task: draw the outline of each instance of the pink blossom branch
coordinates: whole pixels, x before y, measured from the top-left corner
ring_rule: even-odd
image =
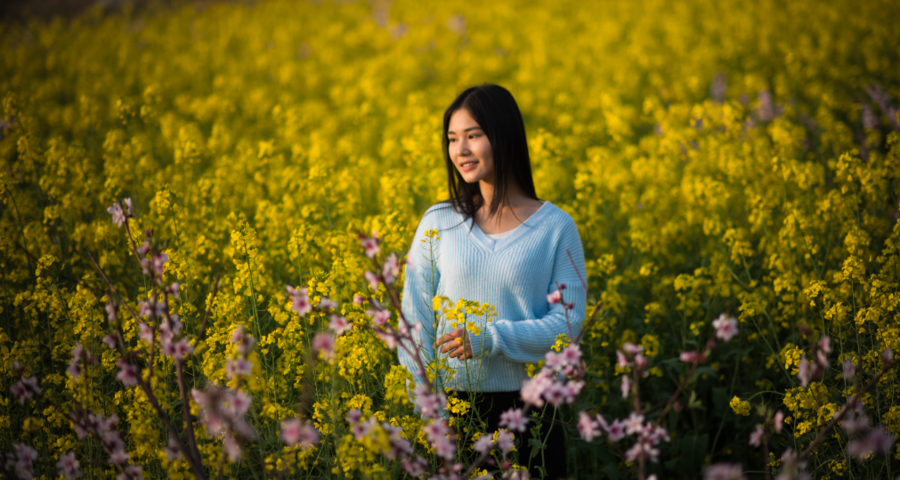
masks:
[[[813,449],[821,443],[832,429],[840,422],[850,409],[852,405],[856,404],[859,398],[876,385],[881,378],[891,369],[900,363],[900,358],[888,364],[883,366],[882,370],[869,382],[860,390],[858,390],[825,427],[820,430],[812,443],[799,455],[799,459],[803,460],[811,453]]]
[[[140,374],[135,376],[137,384],[139,385],[147,397],[158,416],[162,421],[181,452],[188,461],[190,467],[196,478],[206,480],[206,475],[204,469],[188,450],[178,436],[167,414],[162,409],[149,384],[149,377],[146,382]],[[89,251],[88,255],[95,267],[106,282],[112,291],[117,293],[114,286],[108,277],[99,265],[93,255]],[[120,352],[125,359],[127,349],[124,343],[124,334],[120,322],[115,326],[118,337]],[[137,317],[128,305],[124,302],[128,310],[137,321]],[[183,408],[189,410],[189,403],[184,403]]]
[[[662,421],[667,415],[676,401],[680,396],[684,389],[693,377],[693,375],[702,361],[705,361],[705,359],[714,347],[714,341],[710,339],[704,348],[693,361],[689,372],[679,384],[675,391],[665,404],[654,406],[648,413],[663,407],[663,410],[654,422],[656,426],[660,425]]]

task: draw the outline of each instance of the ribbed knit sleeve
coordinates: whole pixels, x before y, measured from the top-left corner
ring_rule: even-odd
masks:
[[[407,261],[405,273],[401,308],[404,316],[413,325],[420,324],[421,328],[414,335],[424,361],[426,365],[434,361],[435,326],[432,303],[440,278],[439,264],[431,259],[438,255],[437,244],[433,252],[428,242],[421,242],[427,239],[425,231],[433,228],[434,207],[423,216],[418,226],[407,254]],[[398,348],[398,360],[414,375],[417,385],[426,380],[418,375],[419,370],[413,356],[403,348]],[[442,388],[441,378],[434,387]],[[407,344],[406,347],[413,351],[412,345]]]
[[[555,342],[558,334],[565,333],[572,339],[580,330],[586,313],[586,292],[579,277],[585,278],[585,263],[582,243],[575,223],[567,214],[553,252],[553,265],[550,283],[546,285],[546,294],[556,291],[558,285],[565,285],[562,296],[564,303],[574,303],[574,308],[567,311],[562,303],[552,304],[546,314],[539,318],[512,321],[500,319],[489,325],[485,334],[490,337],[483,343],[491,346],[487,353],[491,357],[502,356],[516,362],[534,363],[542,360]],[[535,301],[548,302],[546,298]]]

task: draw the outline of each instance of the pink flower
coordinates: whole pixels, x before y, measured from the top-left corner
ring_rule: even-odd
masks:
[[[379,283],[379,279],[377,275],[370,271],[365,271],[364,276],[369,285],[372,290],[377,290]]]
[[[619,350],[616,350],[617,364],[620,368],[625,368],[628,364],[628,360],[624,353]]]
[[[171,347],[166,354],[173,358],[177,362],[183,362],[185,358],[193,353],[194,347],[190,345],[187,338],[183,338],[176,342],[167,345]],[[164,349],[164,351],[168,349]]]
[[[499,424],[500,427],[504,427],[512,431],[524,432],[529,420],[524,414],[523,409],[513,408],[501,413]]]
[[[776,433],[781,433],[783,426],[784,415],[780,409],[774,414],[773,422]]]
[[[122,465],[126,463],[129,458],[128,453],[123,449],[116,449],[111,453],[109,458],[109,462],[118,465]]]
[[[643,429],[644,416],[638,413],[632,412],[629,417],[625,420],[624,424],[626,429],[626,433],[630,435],[641,432]]]
[[[447,428],[440,422],[435,421],[425,426],[423,429],[432,447],[440,458],[447,460],[452,460],[455,454],[455,443],[451,442],[447,437]]]
[[[71,376],[73,380],[77,380],[78,377],[82,375],[83,371],[80,361],[79,357],[73,357],[68,366],[67,371]]]
[[[237,346],[236,350],[238,354],[246,356],[252,349],[256,341],[252,336],[245,334],[242,326],[238,325],[233,332],[229,341]]]
[[[446,400],[443,394],[438,394],[430,393],[427,385],[422,384],[415,388],[415,402],[421,413],[424,418],[438,419],[440,416],[440,409],[446,404]]]
[[[756,447],[760,447],[764,433],[762,426],[763,425],[757,424],[754,431],[750,434],[749,445]]]
[[[127,387],[131,387],[136,385],[138,380],[138,368],[134,365],[127,362],[124,357],[120,357],[117,362],[119,370],[116,377],[118,379]]]
[[[365,254],[368,258],[373,259],[380,251],[380,247],[377,245],[380,243],[380,239],[379,239],[373,235],[372,237],[366,237],[360,234],[360,245],[364,248]]]
[[[139,335],[142,340],[147,343],[152,344],[154,340],[154,333],[152,329],[147,324],[143,322],[138,322],[139,331]]]
[[[356,305],[361,306],[362,306],[364,302],[365,304],[366,298],[360,295],[354,295],[353,300],[353,301]]]
[[[117,318],[117,306],[113,303],[109,303],[104,307],[107,313],[107,317],[109,322],[115,322]]]
[[[553,382],[544,392],[544,398],[551,404],[555,407],[559,406],[565,401],[566,395],[566,391],[565,387],[561,384],[557,382]]]
[[[627,399],[630,393],[631,387],[631,382],[627,374],[623,374],[621,378],[622,378],[621,383],[621,391],[623,399]]]
[[[14,466],[17,473],[20,478],[27,479],[33,478],[33,464],[38,456],[38,452],[33,448],[24,444],[18,443],[14,445],[15,454],[11,453],[7,454],[7,470],[10,466]]]
[[[544,401],[542,397],[547,390],[551,387],[552,383],[547,370],[543,370],[534,377],[523,382],[523,386],[520,393],[522,400],[538,408],[543,407]]]
[[[374,432],[377,425],[377,418],[373,416],[368,419],[368,420],[360,422],[356,422],[351,429],[353,433],[356,440],[361,440],[369,436]]]
[[[171,462],[182,458],[182,453],[177,443],[174,438],[170,434],[168,443],[166,447],[162,447],[167,456],[167,461]]]
[[[112,206],[108,207],[107,211],[112,215],[112,221],[116,226],[121,228],[126,221],[126,217],[125,213],[122,208],[121,204],[119,202],[115,202]]]
[[[318,305],[319,308],[324,310],[337,308],[336,307],[338,306],[336,302],[326,297],[322,297]]]
[[[704,471],[703,480],[745,480],[746,478],[743,474],[742,467],[738,464],[719,463],[708,466]]]
[[[582,381],[573,380],[566,383],[564,387],[565,395],[565,402],[568,404],[572,404],[586,383]]]
[[[579,364],[582,353],[577,345],[570,345],[563,350],[562,355],[567,364],[575,366]]]
[[[153,273],[157,276],[161,278],[164,273],[164,264],[168,261],[169,257],[166,253],[162,253],[154,256],[152,264],[153,268]]]
[[[636,369],[641,369],[641,370],[645,369],[648,363],[647,359],[641,354],[639,353],[634,356],[633,362]]]
[[[727,316],[727,314],[723,313],[711,323],[716,331],[716,337],[728,342],[735,336],[738,334],[738,322],[736,318]]]
[[[491,450],[493,446],[493,438],[491,434],[487,434],[480,437],[475,443],[473,447],[477,452],[481,453],[485,453]]]
[[[362,414],[359,409],[354,409],[349,412],[345,418],[347,422],[352,425],[356,425],[360,421]]]
[[[239,342],[240,342],[243,337],[243,327],[242,325],[238,325],[233,331],[231,336],[230,339],[230,343],[235,344]]]
[[[698,356],[698,351],[685,351],[680,353],[679,358],[681,362],[688,363],[693,363],[697,360]]]
[[[547,294],[547,299],[548,303],[552,305],[555,304],[560,303],[562,300],[562,294],[560,290],[557,290],[549,294]]]
[[[302,317],[311,311],[312,307],[309,301],[308,292],[306,288],[294,288],[288,285],[287,284],[286,289],[290,295],[292,303],[291,310],[297,313]]]
[[[123,467],[123,472],[116,475],[116,480],[143,480],[142,471],[143,473],[142,467],[132,464],[130,464]]]
[[[826,335],[824,335],[819,338],[818,345],[819,349],[823,351],[826,355],[827,354],[832,352],[830,337]]]
[[[303,449],[309,448],[316,444],[319,440],[319,434],[312,425],[298,418],[294,418],[282,422],[281,437],[285,444],[289,446],[300,444]]]
[[[421,456],[417,456],[412,459],[404,458],[402,462],[405,470],[411,477],[416,478],[421,476],[425,474],[427,466],[426,460]]]
[[[180,288],[180,284],[178,282],[174,282],[167,288],[167,292],[171,293],[175,299],[179,299],[180,297],[179,292]]]
[[[345,332],[350,330],[351,326],[344,316],[333,314],[330,317],[329,328],[335,332],[335,335],[339,336]]]
[[[661,426],[658,426],[654,429],[652,429],[650,424],[648,423],[645,428],[645,432],[649,430],[649,433],[646,433],[647,439],[654,445],[658,444],[660,441],[664,441],[668,442],[671,440],[666,429]]]
[[[851,456],[863,461],[873,454],[889,454],[891,446],[893,442],[893,437],[881,424],[867,433],[864,437],[855,439],[850,441],[847,446],[847,453]]]
[[[891,362],[893,357],[893,353],[892,349],[888,348],[886,348],[883,352],[882,358],[884,366],[888,366]]]
[[[226,433],[224,437],[223,448],[229,459],[230,463],[236,463],[240,459],[241,455],[241,451],[240,446],[235,438],[231,435]]]
[[[855,368],[851,359],[847,359],[842,363],[843,370],[843,374],[842,372],[843,379],[848,380],[852,379],[855,374]]]
[[[849,435],[851,435],[868,430],[870,426],[870,418],[865,413],[859,405],[857,407],[848,411],[845,415],[840,424],[841,428]],[[840,412],[835,412],[834,416],[836,416]]]
[[[389,350],[393,350],[397,348],[398,343],[398,339],[395,332],[388,326],[384,332],[376,330],[375,333],[377,337],[385,342],[386,346]]]
[[[114,334],[107,334],[102,340],[103,343],[110,349],[115,349],[116,347],[116,338]]]
[[[625,423],[620,420],[616,420],[611,424],[609,426],[607,432],[609,440],[615,443],[624,438],[626,434],[626,430]]]
[[[643,352],[643,347],[627,342],[625,342],[622,347],[622,349],[630,358],[637,354]]]
[[[11,391],[14,397],[19,401],[20,405],[24,405],[26,401],[31,399],[34,395],[39,394],[41,390],[35,377],[31,376],[32,377],[23,378],[18,382],[11,386]]]
[[[808,360],[807,360],[805,356],[801,358],[798,369],[798,377],[802,386],[807,387],[812,377],[812,369]]]
[[[335,340],[332,334],[323,332],[316,335],[313,340],[312,345],[313,349],[321,353],[326,360],[331,360],[334,355],[334,350]]]
[[[566,364],[565,360],[562,356],[551,350],[545,354],[545,367],[557,372],[561,370],[564,365]]]
[[[510,432],[505,430],[500,430],[497,436],[497,443],[500,448],[505,455],[511,451],[514,446],[513,441],[513,436]]]
[[[58,470],[58,474],[69,480],[73,480],[75,478],[80,477],[84,474],[80,470],[80,465],[73,450],[68,452],[60,455],[57,463],[56,464]]]
[[[824,368],[829,368],[830,364],[824,351],[820,349],[816,351],[816,355],[817,361],[820,366]]]
[[[578,428],[581,438],[587,442],[591,442],[595,438],[601,435],[600,431],[597,427],[597,423],[585,412],[583,411],[579,413]]]
[[[383,265],[383,276],[386,284],[392,284],[399,275],[399,262],[396,253],[392,252],[385,261]]]
[[[633,447],[626,452],[626,460],[633,462],[637,460],[641,457],[649,458],[653,462],[657,462],[659,453],[658,449],[653,448],[651,444],[645,440],[639,439],[633,446]]]
[[[128,216],[132,216],[133,209],[132,202],[131,198],[129,197],[122,200],[125,208],[125,212]]]
[[[386,309],[377,309],[375,310],[367,310],[365,313],[373,318],[373,323],[378,326],[382,326],[387,323],[391,316],[391,312]]]

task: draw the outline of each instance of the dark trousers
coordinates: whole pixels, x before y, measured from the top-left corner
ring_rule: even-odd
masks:
[[[542,441],[546,438],[545,447],[543,451],[543,462],[539,451],[530,461],[531,467],[529,471],[531,478],[541,478],[538,466],[543,466],[547,474],[546,478],[552,480],[563,479],[567,478],[567,453],[565,443],[565,434],[561,424],[550,425],[553,417],[553,407],[548,407],[544,414],[540,435]],[[521,408],[525,405],[520,398],[520,392],[477,392],[457,391],[458,397],[472,404],[473,410],[481,419],[487,423],[487,434],[492,433],[498,429],[501,414],[512,408]],[[515,432],[518,457],[517,465],[528,466],[532,449],[529,441],[532,437],[531,429],[534,425],[534,419],[530,420],[526,432]]]

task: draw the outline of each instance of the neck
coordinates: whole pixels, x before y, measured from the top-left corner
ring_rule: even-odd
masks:
[[[507,186],[505,198],[501,199],[497,215],[499,220],[505,207],[517,205],[525,201],[529,198],[524,193],[515,181],[510,181]],[[496,186],[493,178],[481,180],[479,184],[481,195],[484,202],[482,206],[485,216],[490,215],[490,207],[496,190]]]

